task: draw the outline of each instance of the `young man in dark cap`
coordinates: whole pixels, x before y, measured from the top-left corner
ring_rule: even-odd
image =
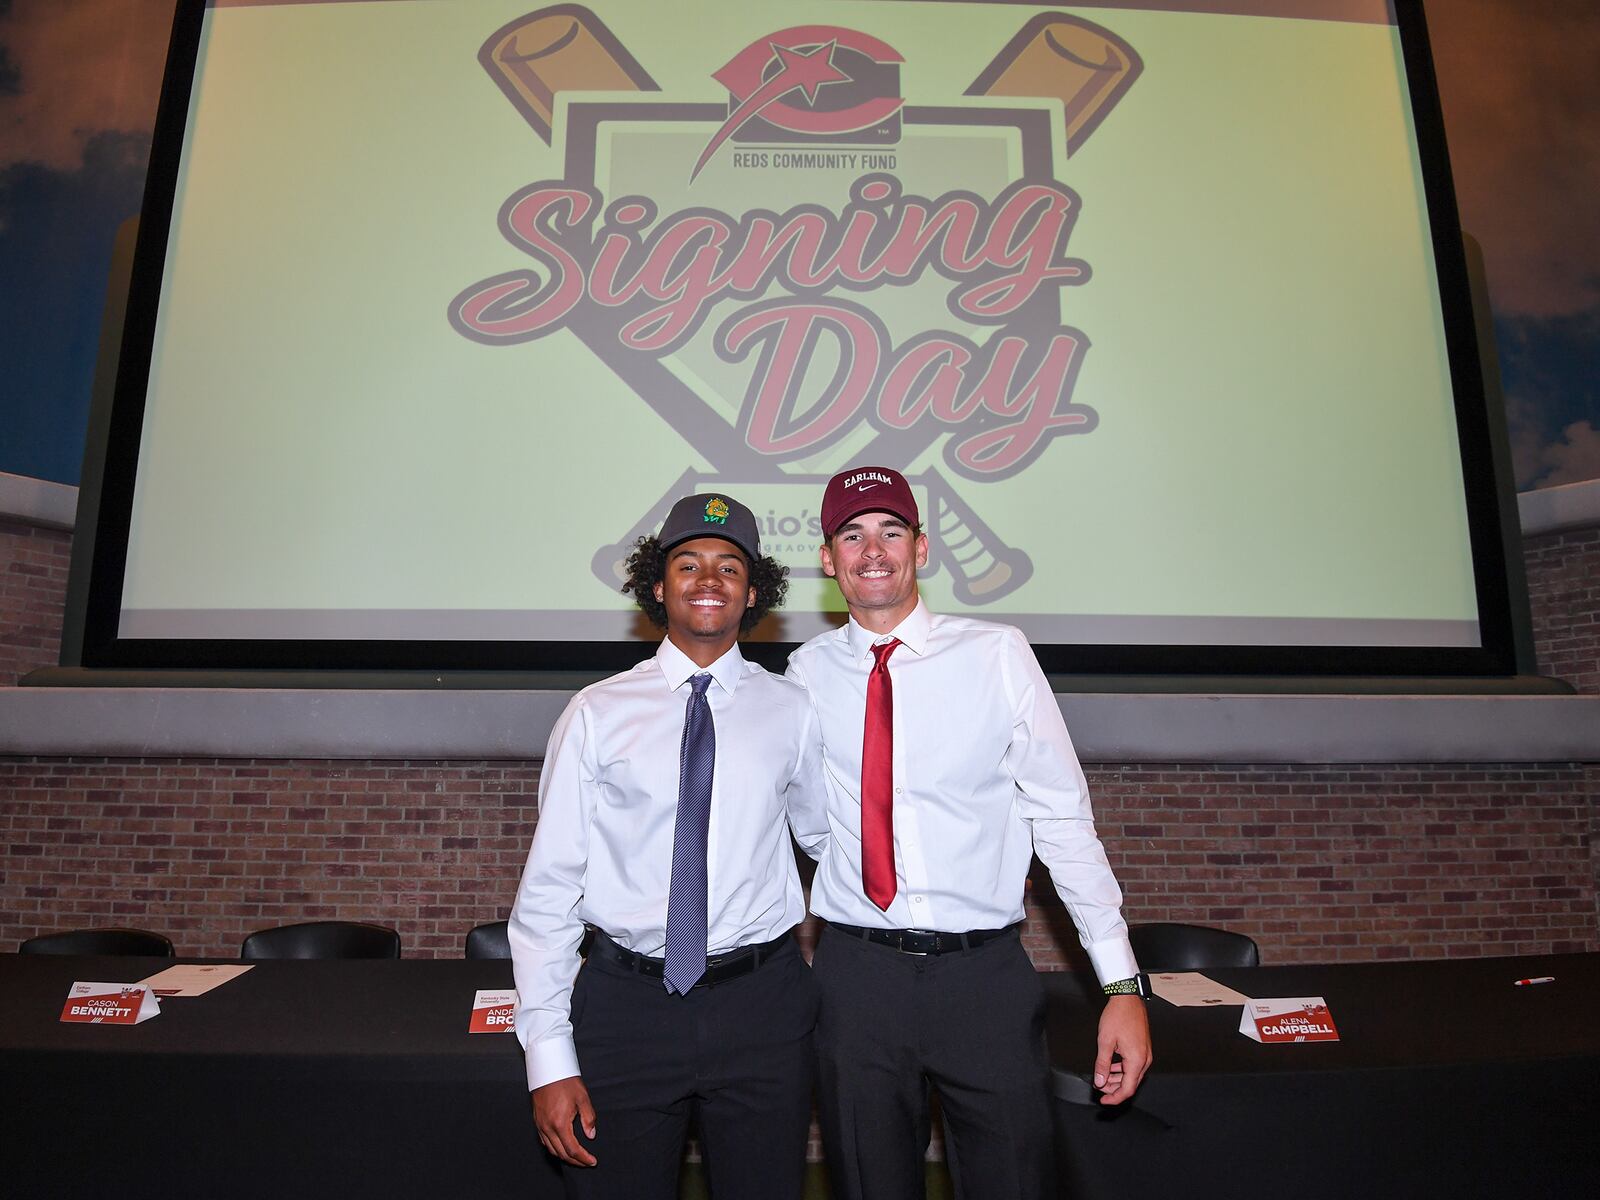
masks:
[[[828,483],[822,506],[822,567],[837,583],[851,613],[846,626],[812,639],[792,655],[788,675],[804,686],[821,725],[833,831],[813,883],[810,906],[826,921],[812,964],[822,995],[817,1042],[823,1136],[836,1200],[901,1200],[922,1195],[930,1084],[939,1090],[957,1194],[1006,1198],[1055,1196],[1042,988],[1019,940],[1025,880],[1034,853],[1047,866],[1108,996],[1099,1031],[1094,1080],[1106,1103],[1120,1103],[1135,1091],[1151,1059],[1143,985],[1120,913],[1121,895],[1094,828],[1085,781],[1054,696],[1023,634],[1013,627],[930,613],[920,600],[916,572],[927,564],[928,543],[911,489],[899,471],[868,466],[841,473]]]
[[[736,639],[783,599],[786,570],[761,554],[755,517],[727,495],[704,494],[675,503],[657,538],[639,540],[624,588],[667,634],[654,657],[578,693],[554,728],[541,774],[539,822],[508,927],[519,1002],[516,1017],[540,1140],[560,1160],[569,1197],[675,1198],[685,1137],[696,1125],[712,1193],[718,1196],[800,1197],[809,1122],[816,988],[790,934],[805,915],[789,830],[815,855],[827,837],[816,720],[801,688],[742,659]],[[586,962],[577,955],[586,924],[596,931]]]

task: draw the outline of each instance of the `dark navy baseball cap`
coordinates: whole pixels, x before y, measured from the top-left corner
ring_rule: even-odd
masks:
[[[667,550],[682,542],[702,537],[716,537],[730,542],[740,548],[751,561],[761,558],[758,526],[753,513],[743,504],[725,494],[708,493],[684,497],[676,502],[665,519],[658,537],[663,549]]]

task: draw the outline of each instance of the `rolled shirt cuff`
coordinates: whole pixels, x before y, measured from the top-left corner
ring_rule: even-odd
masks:
[[[574,1045],[570,1037],[556,1037],[528,1046],[525,1056],[529,1091],[559,1080],[580,1075],[579,1065]]]
[[[1133,977],[1139,970],[1131,945],[1126,936],[1086,945],[1085,949],[1101,985]]]

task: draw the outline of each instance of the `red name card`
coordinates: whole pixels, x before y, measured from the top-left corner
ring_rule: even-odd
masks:
[[[138,1024],[159,1014],[159,1004],[153,992],[145,985],[81,981],[73,983],[59,1019],[63,1022],[120,1025]]]
[[[1322,996],[1293,998],[1263,999],[1250,1000],[1244,1007],[1239,1031],[1244,1035],[1264,1044],[1333,1041],[1340,1039],[1329,1009]]]
[[[514,1017],[519,995],[515,990],[477,990],[475,997],[468,1033],[505,1033],[514,1031]]]

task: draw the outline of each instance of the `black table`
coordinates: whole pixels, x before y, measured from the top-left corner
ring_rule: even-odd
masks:
[[[474,1199],[559,1196],[559,1184],[534,1135],[516,1038],[466,1034],[473,990],[511,986],[509,963],[490,961],[267,962],[200,998],[163,1000],[161,1016],[138,1027],[67,1025],[57,1019],[72,980],[135,981],[171,964],[171,960],[0,955],[0,1130],[6,1150],[0,1196],[75,1197],[97,1190],[128,1198],[201,1196]],[[1600,1193],[1600,1027],[1593,1011],[1600,992],[1600,955],[1214,971],[1214,977],[1252,996],[1325,995],[1344,1040],[1338,1043],[1260,1047],[1237,1033],[1239,1009],[1182,1009],[1151,1002],[1158,1066],[1126,1110],[1086,1104],[1099,1001],[1077,975],[1046,974],[1064,1194],[1125,1199],[1173,1191],[1200,1196],[1356,1197]],[[1513,978],[1554,974],[1556,984],[1515,989]]]
[[[201,997],[162,999],[160,1016],[133,1028],[67,1024],[57,1020],[72,980],[134,982],[173,964],[171,960],[0,955],[0,1095],[4,1096],[5,1173],[0,1193],[8,1197],[78,1197],[97,1190],[108,1197],[229,1197],[298,1200],[320,1196],[483,1200],[560,1194],[559,1180],[537,1140],[529,1107],[522,1056],[514,1036],[467,1034],[474,990],[512,987],[508,961],[268,961]]]
[[[1049,1036],[1055,1065],[1056,1123],[1066,1195],[1140,1197],[1180,1189],[1188,1195],[1309,1197],[1600,1196],[1600,954],[1222,970],[1205,973],[1249,997],[1324,996],[1342,1038],[1340,1042],[1261,1046],[1238,1033],[1240,1007],[1179,1008],[1158,999],[1149,1004],[1156,1066],[1127,1110],[1092,1106],[1089,1084],[1100,1001],[1079,976],[1046,974]],[[1513,980],[1548,975],[1557,982],[1517,988]]]

